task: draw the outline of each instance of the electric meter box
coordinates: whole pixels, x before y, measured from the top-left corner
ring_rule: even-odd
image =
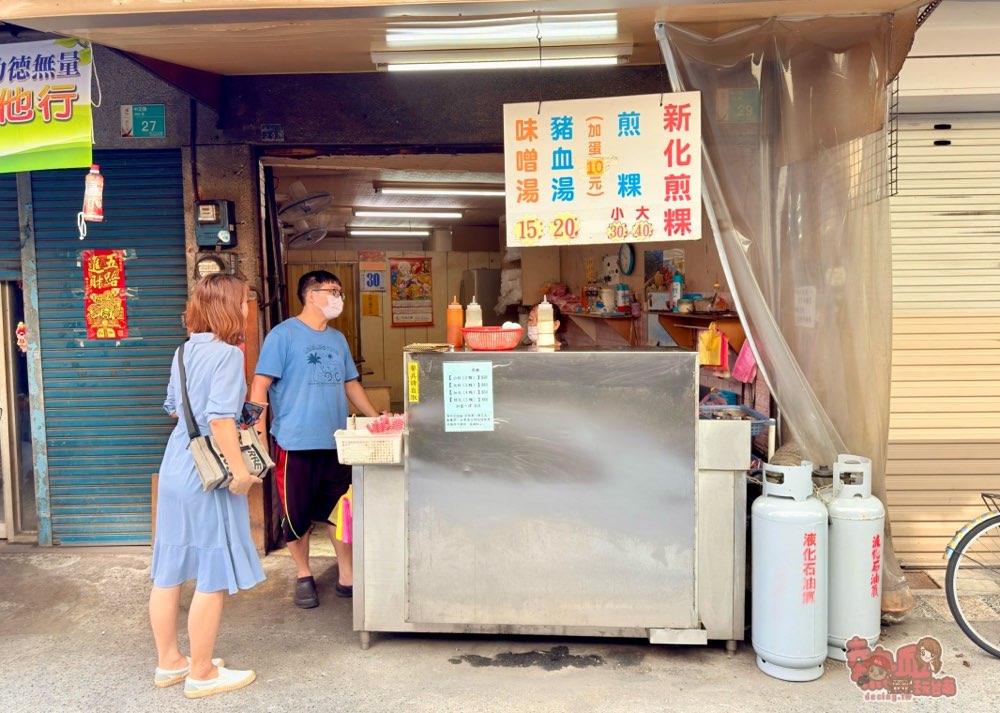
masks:
[[[195,233],[197,246],[201,248],[230,248],[235,247],[237,241],[236,232],[234,202],[226,200],[204,200],[195,202]]]

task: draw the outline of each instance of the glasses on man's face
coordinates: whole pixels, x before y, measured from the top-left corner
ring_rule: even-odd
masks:
[[[315,288],[310,291],[317,292],[324,292],[332,294],[335,297],[343,297],[343,291],[339,288]]]

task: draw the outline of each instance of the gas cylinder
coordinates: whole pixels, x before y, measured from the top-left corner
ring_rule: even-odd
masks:
[[[767,674],[785,681],[810,681],[822,676],[827,650],[827,625],[828,513],[822,502],[813,496],[812,463],[804,462],[798,466],[782,466],[764,465],[763,494],[755,500],[751,509],[752,563],[752,641],[758,667]]]
[[[103,188],[104,180],[99,171],[99,165],[93,164],[90,168],[89,172],[85,178],[85,189],[83,207],[83,220],[93,222],[103,222]]]
[[[463,309],[456,296],[453,296],[453,300],[448,306],[446,318],[446,337],[448,344],[455,348],[461,347],[463,343],[462,331],[464,318]]]
[[[885,509],[880,500],[872,495],[871,462],[869,458],[853,455],[840,455],[833,468],[833,499],[829,505],[830,585],[828,643],[828,656],[836,660],[846,661],[847,641],[856,636],[866,639],[870,648],[874,647],[880,635],[882,559],[882,545],[884,534]]]

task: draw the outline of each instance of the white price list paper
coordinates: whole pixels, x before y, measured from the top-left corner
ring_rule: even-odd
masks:
[[[494,428],[494,400],[491,362],[448,362],[443,365],[444,408],[445,432],[492,432]]]

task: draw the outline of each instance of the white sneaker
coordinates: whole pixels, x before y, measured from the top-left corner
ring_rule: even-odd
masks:
[[[207,680],[196,680],[189,677],[185,679],[184,694],[188,699],[199,698],[240,689],[252,683],[257,676],[253,670],[231,670],[218,666],[218,677]]]
[[[182,682],[189,672],[190,668],[190,657],[187,656],[188,666],[178,669],[171,670],[156,668],[154,674],[154,685],[159,688],[165,688],[176,684]],[[225,660],[220,658],[212,658],[212,664],[217,667],[225,666]]]

